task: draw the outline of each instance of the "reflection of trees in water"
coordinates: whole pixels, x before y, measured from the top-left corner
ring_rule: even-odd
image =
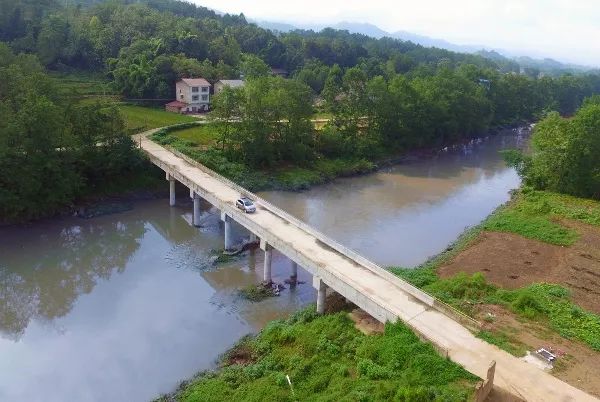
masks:
[[[0,241],[2,248],[0,252],[3,256],[0,266],[0,330],[10,337],[18,339],[24,332],[32,318],[51,320],[65,315],[70,311],[79,295],[91,292],[99,279],[109,279],[114,271],[123,272],[130,257],[139,247],[141,238],[145,231],[144,222],[140,220],[131,220],[126,222],[114,221],[104,221],[100,223],[93,221],[85,222],[81,225],[44,227],[42,232],[37,229],[14,229],[15,233],[2,235],[7,239]]]

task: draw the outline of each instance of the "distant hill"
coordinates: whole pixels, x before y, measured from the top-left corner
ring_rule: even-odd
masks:
[[[346,30],[352,33],[357,33],[376,38],[388,37],[412,42],[427,47],[436,47],[449,50],[463,52],[472,53],[484,48],[484,46],[466,45],[460,45],[452,43],[442,39],[438,39],[405,31],[398,31],[391,33],[384,30],[373,24],[368,23],[352,22],[344,21],[331,25],[313,24],[291,25],[293,24],[267,21],[251,21],[264,28],[282,32],[287,32],[300,29],[319,31],[327,27],[340,30]]]
[[[414,43],[426,47],[434,47],[462,53],[471,53],[479,55],[507,66],[517,64],[522,68],[547,74],[554,74],[568,72],[579,72],[592,70],[592,68],[584,66],[565,63],[548,58],[542,60],[524,56],[509,57],[509,52],[497,49],[487,50],[485,45],[459,45],[442,39],[434,38],[401,30],[390,33],[373,24],[367,23],[343,21],[332,25],[307,24],[297,25],[286,23],[263,21],[252,21],[265,29],[281,32],[288,32],[300,29],[319,31],[327,27],[340,30],[345,30],[351,33],[356,33],[379,39],[383,37],[388,37]]]

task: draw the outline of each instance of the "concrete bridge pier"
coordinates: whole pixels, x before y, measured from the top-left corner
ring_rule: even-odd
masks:
[[[169,204],[171,207],[175,206],[176,202],[176,191],[175,193],[176,186],[176,182],[175,178],[168,173],[166,173],[166,178],[169,182],[170,194],[169,200]]]
[[[296,262],[292,260],[291,265],[291,269],[290,282],[293,284],[295,284],[297,280],[297,274],[298,266]]]
[[[313,286],[317,291],[317,305],[316,309],[318,314],[325,314],[326,297],[326,293],[327,287],[321,278],[315,275],[313,278]]]
[[[232,218],[226,214],[225,213],[221,213],[221,218],[224,223],[224,239],[225,247],[224,245],[225,250],[231,250],[233,246],[232,230],[231,226]]]
[[[267,283],[272,283],[272,257],[273,247],[261,239],[260,248],[265,251],[264,264],[264,268],[263,281]]]
[[[201,214],[200,209],[200,204],[201,198],[197,193],[192,190],[190,190],[190,196],[193,200],[193,216],[192,220],[193,226],[198,227],[200,227],[200,218]]]

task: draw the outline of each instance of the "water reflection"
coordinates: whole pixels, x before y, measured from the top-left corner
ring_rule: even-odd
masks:
[[[262,275],[262,254],[258,252],[216,270],[209,263],[211,250],[222,247],[222,229],[216,211],[205,210],[206,226],[199,230],[186,223],[190,207],[182,202],[178,208],[169,208],[164,200],[140,203],[133,211],[89,220],[69,219],[40,223],[28,228],[1,229],[0,316],[0,401],[146,401],[173,389],[179,381],[213,365],[216,358],[244,334],[258,330],[268,321],[286,316],[314,299],[314,290],[308,285],[285,291],[281,297],[254,304],[238,298],[238,289],[248,284],[259,282]],[[274,260],[275,279],[282,282],[290,272],[289,260],[276,254]],[[300,278],[308,282],[307,273],[300,270]],[[240,228],[236,227],[237,236],[246,235]]]
[[[58,226],[51,223],[44,223],[26,228],[4,230],[0,231],[0,330],[6,336],[16,340],[21,336],[32,318],[49,321],[68,313],[79,295],[91,292],[99,280],[107,280],[116,272],[123,272],[130,257],[140,247],[140,239],[145,231],[144,222],[140,220],[123,221],[115,219],[92,225],[79,222]]]
[[[519,186],[519,179],[514,170],[506,167],[498,151],[507,148],[522,147],[526,142],[528,132],[522,131],[518,133],[509,132],[442,152],[436,158],[397,165],[370,175],[337,180],[332,183],[301,193],[265,192],[260,195],[344,244],[351,247],[382,265],[414,266],[442,250],[467,227],[478,223],[494,209],[509,198],[509,191]]]

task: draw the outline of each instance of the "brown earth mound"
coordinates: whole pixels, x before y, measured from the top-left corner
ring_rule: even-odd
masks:
[[[472,246],[458,254],[453,260],[437,269],[440,277],[449,277],[459,272],[473,273],[482,272],[489,282],[504,288],[513,289],[540,282],[555,283],[567,287],[571,292],[573,301],[585,309],[600,314],[600,228],[571,221],[561,221],[561,224],[574,229],[581,234],[581,238],[573,245],[568,247],[551,245],[510,233],[483,232]]]

